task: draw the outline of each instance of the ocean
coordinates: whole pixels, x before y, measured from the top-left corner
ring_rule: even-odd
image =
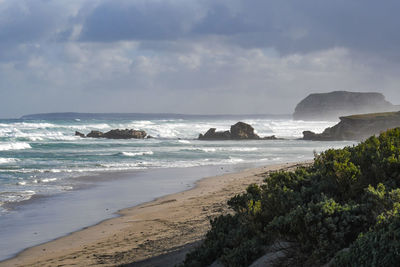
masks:
[[[236,171],[248,167],[309,160],[314,158],[314,153],[318,153],[330,148],[342,148],[355,142],[318,142],[299,140],[304,130],[320,132],[336,123],[324,121],[294,121],[288,116],[198,116],[141,114],[140,116],[103,118],[87,116],[68,118],[0,120],[0,239],[5,241],[1,247],[0,259],[6,258],[29,246],[45,242],[113,216],[114,212],[122,208],[136,205],[163,195],[181,191],[193,186],[196,180],[228,171]],[[251,124],[260,137],[274,135],[285,140],[202,141],[197,140],[198,135],[213,127],[219,130],[227,130],[239,120]],[[144,130],[154,138],[146,139],[115,140],[83,138],[73,135],[78,131],[86,134],[92,130],[107,131],[115,128]]]
[[[82,119],[78,118],[67,120],[0,120],[0,214],[8,211],[5,207],[8,203],[25,201],[36,195],[51,195],[67,191],[79,187],[79,180],[73,178],[94,173],[158,168],[187,167],[210,165],[226,165],[238,163],[255,163],[259,165],[313,159],[313,152],[319,152],[332,147],[337,148],[349,144],[349,142],[315,142],[296,140],[302,136],[302,131],[309,130],[320,132],[328,126],[332,126],[334,122],[316,122],[294,121],[290,119],[250,117],[240,119],[252,125],[260,136],[274,135],[288,140],[228,141],[202,141],[196,140],[199,134],[205,132],[212,127],[225,131],[238,120],[226,119],[219,116],[209,116],[185,119],[184,117],[164,119],[158,119],[149,113],[150,120],[145,115],[139,120],[125,119]],[[115,128],[144,130],[154,138],[138,140],[115,140],[84,138],[74,136],[75,131],[86,133],[92,130],[107,131]]]

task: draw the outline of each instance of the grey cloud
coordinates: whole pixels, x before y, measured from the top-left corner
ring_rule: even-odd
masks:
[[[284,54],[300,52],[307,52],[341,46],[379,53],[398,54],[398,48],[400,44],[400,37],[397,33],[400,23],[397,13],[400,8],[400,2],[392,0],[382,2],[369,0],[363,1],[323,1],[313,0],[297,1],[234,0],[230,1],[194,1],[184,5],[175,1],[148,1],[148,3],[119,1],[105,2],[94,9],[85,22],[81,40],[88,41],[107,42],[125,40],[170,40],[182,38],[191,39],[206,35],[214,35],[226,38],[228,42],[247,47],[274,47]]]
[[[1,117],[51,111],[102,111],[210,113],[269,113],[290,113],[298,100],[309,93],[335,90],[382,91],[393,103],[400,103],[398,91],[400,68],[399,48],[400,44],[398,12],[400,3],[390,0],[383,2],[364,0],[345,1],[295,0],[281,1],[261,0],[87,0],[36,0],[0,0],[0,95]]]
[[[184,18],[188,18],[190,10],[185,10],[185,3],[181,6],[175,1],[147,1],[143,2],[139,1],[134,2],[120,1],[109,1],[103,3],[96,7],[90,15],[86,18],[82,32],[81,41],[91,41],[108,42],[124,40],[160,40],[173,39],[178,37],[185,33],[185,23],[189,22]]]
[[[79,40],[83,42],[112,42],[133,40],[143,42],[157,41],[159,52],[163,49],[163,42],[174,40],[194,40],[211,36],[217,37],[229,44],[234,44],[247,48],[275,47],[281,54],[304,53],[335,47],[344,47],[385,56],[400,61],[398,49],[400,45],[400,36],[397,32],[400,27],[400,20],[396,17],[400,6],[400,1],[390,0],[383,2],[368,0],[345,1],[291,0],[287,1],[261,0],[246,1],[242,0],[206,0],[185,1],[167,0],[163,1],[143,0],[130,1],[124,0],[107,1],[103,0],[77,1],[59,1],[43,0],[33,1],[20,0],[16,1],[7,1],[0,10],[0,42],[12,44],[29,43],[42,41],[69,42],[75,25],[82,24]],[[74,8],[79,11],[73,13]]]
[[[47,36],[57,29],[58,23],[57,14],[54,13],[54,7],[52,3],[48,1],[38,0],[40,1],[15,1],[3,3],[0,12],[1,17],[0,20],[0,43],[13,43],[33,42],[41,40],[45,36]]]

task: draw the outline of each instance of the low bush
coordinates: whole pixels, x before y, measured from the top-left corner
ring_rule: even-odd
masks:
[[[349,249],[338,253],[335,257],[332,265],[333,267],[364,266],[374,266],[378,267],[383,266],[398,266],[400,261],[400,217],[396,215],[385,221],[380,223],[371,230],[364,234],[360,234],[356,241],[351,245]]]
[[[293,245],[285,251],[286,255],[299,266],[322,265],[332,260],[336,266],[351,266],[355,263],[360,266],[387,266],[399,259],[400,247],[395,241],[400,239],[399,232],[400,220],[398,214],[400,210],[400,127],[383,133],[378,137],[372,137],[356,146],[328,150],[316,156],[313,164],[308,167],[301,167],[291,172],[276,172],[267,176],[261,186],[253,185],[249,186],[244,194],[237,195],[227,202],[235,214],[220,216],[211,222],[211,230],[207,233],[204,243],[194,251],[187,255],[184,266],[206,266],[217,260],[226,266],[246,266],[263,254],[266,248],[277,241],[286,241]],[[349,247],[348,251],[342,250]]]

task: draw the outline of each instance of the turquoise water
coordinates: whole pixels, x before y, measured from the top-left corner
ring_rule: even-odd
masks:
[[[244,121],[252,125],[260,136],[276,135],[287,140],[261,141],[200,141],[196,140],[199,133],[205,133],[211,126],[224,131],[239,120],[207,117],[198,119],[188,118],[157,119],[153,116],[148,119],[110,119],[106,120],[92,119],[50,120],[0,120],[0,204],[2,213],[9,211],[8,204],[27,200],[36,195],[51,195],[72,190],[80,186],[80,180],[75,178],[95,173],[128,170],[141,170],[158,168],[189,167],[211,165],[227,165],[241,163],[273,164],[282,162],[312,159],[314,152],[319,152],[332,147],[336,148],[351,144],[350,142],[314,142],[297,140],[305,129],[319,132],[335,123],[329,122],[304,122],[287,119],[255,118],[247,117]],[[86,133],[92,130],[108,131],[116,128],[129,128],[144,130],[155,138],[140,140],[115,140],[82,138],[74,136],[75,131]]]

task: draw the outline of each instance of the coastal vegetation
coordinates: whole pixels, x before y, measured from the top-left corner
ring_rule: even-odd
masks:
[[[400,260],[400,173],[400,127],[386,131],[379,136],[372,136],[360,144],[339,149],[330,149],[316,156],[312,165],[299,167],[293,171],[281,171],[266,175],[263,185],[250,185],[245,193],[235,196],[228,201],[233,213],[226,215],[222,215],[211,221],[211,228],[200,246],[186,256],[183,266],[207,266],[216,261],[226,266],[247,266],[267,252],[275,251],[274,264],[282,266],[320,266],[326,264],[330,266],[395,266]]]

